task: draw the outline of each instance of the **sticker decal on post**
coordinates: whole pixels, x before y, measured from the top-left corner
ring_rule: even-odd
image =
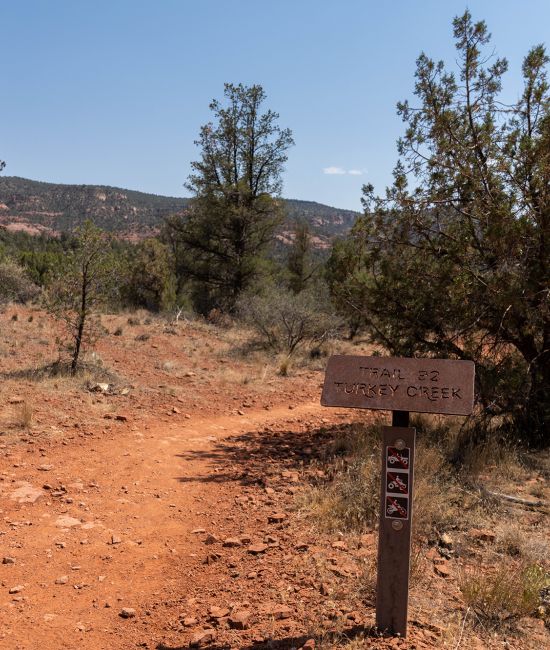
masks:
[[[399,497],[391,496],[386,496],[386,518],[395,519],[408,519],[409,513],[408,505],[409,501],[408,498]]]
[[[409,476],[411,452],[410,448],[406,447],[399,449],[394,446],[386,446],[385,463],[385,477],[384,481],[385,489],[385,506],[384,511],[386,519],[392,519],[409,520],[409,493],[410,487]]]

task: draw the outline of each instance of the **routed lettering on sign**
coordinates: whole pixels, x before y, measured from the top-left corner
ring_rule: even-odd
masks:
[[[322,405],[329,406],[463,415],[472,413],[474,400],[474,377],[475,369],[474,362],[442,359],[424,359],[336,355],[329,358],[321,400]]]

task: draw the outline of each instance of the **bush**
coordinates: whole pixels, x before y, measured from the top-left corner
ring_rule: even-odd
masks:
[[[10,259],[4,259],[0,264],[0,305],[10,302],[24,303],[30,301],[38,295],[39,291],[38,287],[30,280],[22,267]]]
[[[246,293],[242,295],[237,304],[237,312],[241,319],[255,330],[266,347],[278,352],[284,351],[290,355],[299,347],[308,343],[318,344],[333,335],[339,326],[339,321],[330,310],[328,297],[323,301],[323,291],[308,289],[296,295],[287,289],[270,287],[261,294]]]
[[[467,605],[475,611],[481,622],[497,627],[514,619],[533,614],[540,602],[540,594],[550,584],[550,576],[539,566],[535,564],[517,563],[506,561],[493,570],[475,568],[464,573],[459,581],[459,585]]]

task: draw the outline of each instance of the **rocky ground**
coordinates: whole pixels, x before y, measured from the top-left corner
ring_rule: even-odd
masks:
[[[168,323],[142,315],[104,317],[107,333],[98,344],[96,359],[105,369],[76,379],[41,377],[40,368],[56,358],[54,327],[40,311],[10,307],[0,318],[0,558],[0,648],[30,650],[144,648],[166,650],[195,647],[246,649],[332,648],[537,648],[548,647],[550,636],[543,620],[525,616],[515,626],[494,632],[478,625],[466,606],[458,585],[462,561],[475,565],[493,552],[492,525],[444,534],[422,553],[420,576],[411,586],[409,638],[381,638],[374,629],[375,530],[358,535],[319,532],[300,506],[310,486],[329,480],[322,457],[342,424],[373,416],[319,406],[324,359],[293,368],[288,378],[277,374],[277,360],[250,350],[241,334],[198,323]],[[507,516],[548,539],[547,510],[511,505]],[[547,497],[545,480],[534,472],[531,483]]]

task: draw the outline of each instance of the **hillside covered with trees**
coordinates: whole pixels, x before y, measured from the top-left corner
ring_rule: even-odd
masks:
[[[115,187],[96,185],[79,185],[46,183],[18,177],[2,176],[0,180],[0,224],[36,233],[43,232],[53,234],[72,230],[88,219],[103,229],[130,239],[142,239],[156,233],[167,216],[184,213],[190,204],[187,198],[162,196]],[[287,223],[305,219],[311,225],[312,233],[319,238],[318,245],[326,246],[330,238],[347,233],[358,216],[357,212],[326,206],[315,201],[283,200]]]

